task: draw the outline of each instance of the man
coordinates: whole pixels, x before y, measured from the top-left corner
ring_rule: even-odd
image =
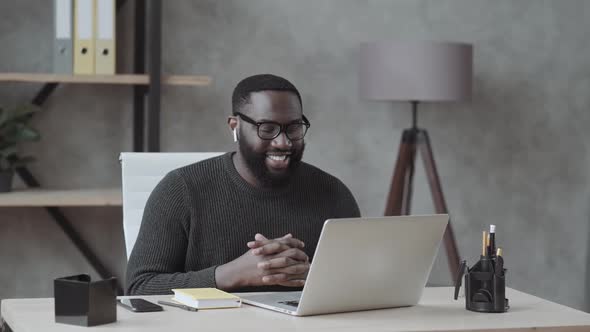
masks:
[[[361,216],[353,195],[341,181],[317,168],[301,161],[305,145],[304,137],[310,125],[303,113],[301,97],[297,89],[286,79],[271,75],[256,75],[243,80],[236,86],[232,98],[232,115],[227,120],[239,150],[177,169],[164,176],[147,201],[139,234],[127,267],[127,294],[168,294],[174,288],[213,287],[230,291],[260,291],[295,290],[304,284],[323,224],[326,219]]]

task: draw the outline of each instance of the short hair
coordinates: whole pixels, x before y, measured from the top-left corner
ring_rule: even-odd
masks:
[[[235,88],[232,95],[232,114],[234,115],[242,109],[242,107],[250,102],[250,94],[254,92],[267,91],[285,91],[290,92],[296,95],[302,107],[302,99],[300,93],[294,85],[285,78],[269,74],[260,74],[248,77],[239,82]]]

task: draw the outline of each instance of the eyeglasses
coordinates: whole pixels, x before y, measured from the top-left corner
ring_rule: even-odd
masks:
[[[289,140],[294,141],[303,139],[310,126],[308,119],[303,114],[302,117],[303,122],[295,122],[283,125],[279,123],[270,121],[264,122],[258,122],[247,116],[239,112],[234,113],[245,121],[253,125],[257,126],[257,132],[259,137],[264,140],[272,140],[280,135],[281,132],[284,132]]]

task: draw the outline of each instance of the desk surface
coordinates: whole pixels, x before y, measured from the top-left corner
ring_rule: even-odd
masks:
[[[507,291],[511,306],[509,313],[495,314],[487,314],[471,312],[464,309],[464,299],[452,300],[453,288],[426,288],[419,305],[413,307],[305,317],[295,317],[247,305],[236,309],[203,310],[198,312],[190,312],[166,306],[164,312],[146,313],[133,313],[118,306],[117,322],[91,328],[100,330],[135,332],[164,331],[177,332],[186,331],[197,332],[216,331],[343,331],[347,332],[362,331],[501,331],[509,330],[528,331],[590,331],[590,314],[551,302],[511,289]],[[45,331],[88,331],[88,328],[54,323],[54,306],[52,297],[39,299],[13,299],[1,300],[1,315],[14,332]],[[171,296],[146,296],[145,298],[154,302],[159,299],[167,299]]]

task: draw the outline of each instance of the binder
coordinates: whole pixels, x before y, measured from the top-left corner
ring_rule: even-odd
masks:
[[[74,74],[94,74],[95,51],[94,32],[94,0],[75,0],[74,13],[74,29],[75,33],[74,46]]]
[[[73,7],[72,0],[54,0],[54,29],[55,37],[54,42],[53,63],[54,73],[67,74],[72,74],[73,68],[73,60],[72,55],[73,45],[72,36],[73,32],[72,23],[72,13]]]
[[[96,19],[95,70],[95,74],[108,75],[115,75],[116,55],[115,43],[116,39],[116,17],[115,0],[96,0]]]

